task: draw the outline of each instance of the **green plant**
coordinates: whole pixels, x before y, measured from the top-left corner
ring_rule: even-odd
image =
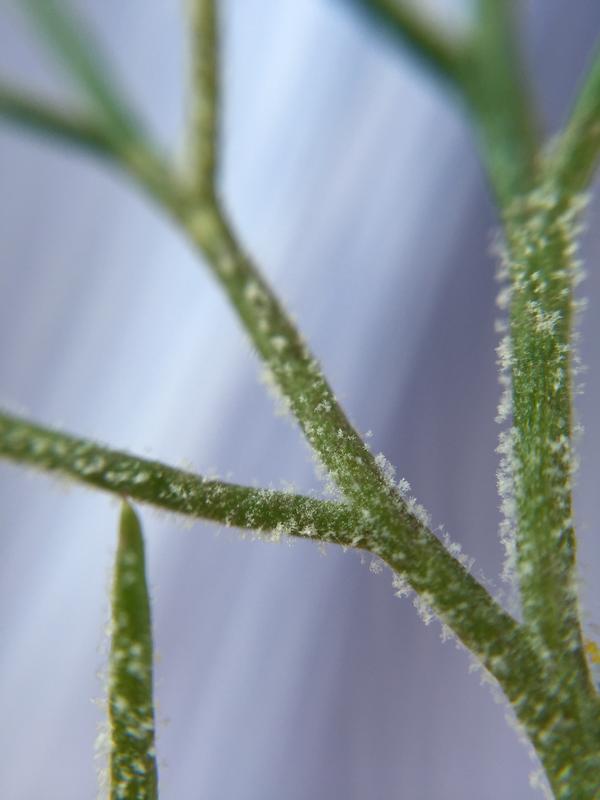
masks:
[[[600,151],[600,59],[593,64],[565,130],[549,149],[539,139],[532,96],[525,85],[514,36],[511,4],[500,0],[478,0],[471,30],[459,39],[446,36],[408,6],[388,0],[356,0],[356,4],[396,35],[460,98],[475,128],[502,224],[508,330],[500,351],[507,381],[502,414],[512,413],[512,426],[501,439],[504,459],[501,486],[508,515],[504,542],[520,588],[523,622],[507,614],[428,527],[426,514],[386,477],[385,465],[373,456],[345,416],[312,355],[270,289],[239,244],[218,196],[218,51],[214,2],[199,0],[192,4],[193,88],[190,97],[190,159],[182,171],[158,154],[79,28],[57,0],[23,0],[86,97],[91,111],[76,116],[5,87],[0,90],[0,112],[8,119],[90,149],[125,170],[179,226],[207,262],[230,299],[282,397],[321,462],[346,499],[338,503],[207,480],[34,425],[5,413],[0,416],[0,453],[3,457],[66,475],[118,495],[174,511],[240,527],[314,539],[364,549],[383,559],[469,648],[500,685],[537,752],[557,798],[600,797],[600,702],[590,674],[582,636],[575,579],[575,534],[571,518],[572,424],[572,294],[577,275],[575,252],[583,193],[589,185]]]

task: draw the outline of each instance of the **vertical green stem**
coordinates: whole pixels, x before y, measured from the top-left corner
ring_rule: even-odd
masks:
[[[111,800],[157,800],[157,774],[154,739],[153,670],[153,655],[150,606],[145,574],[144,544],[140,525],[136,513],[125,502],[122,507],[113,585],[112,608],[112,636],[109,678],[109,711],[111,742],[110,765],[110,786]]]
[[[219,109],[218,105],[219,87],[219,65],[218,61],[219,45],[218,16],[214,0],[190,0],[191,4],[190,30],[191,34],[191,79],[192,89],[189,93],[188,126],[188,136],[189,162],[184,179],[199,200],[212,197],[217,179],[219,140]]]
[[[470,110],[485,165],[500,206],[505,207],[532,188],[537,167],[537,136],[535,116],[535,104],[528,90],[526,75],[522,67],[515,27],[513,0],[479,0],[477,17],[468,46],[463,54],[459,81]]]
[[[421,508],[411,508],[394,485],[386,482],[381,467],[345,416],[314,358],[265,282],[239,247],[223,214],[214,207],[182,208],[178,212],[191,239],[205,256],[229,297],[267,369],[269,378],[300,425],[308,441],[333,479],[370,529],[369,548],[405,576],[409,583],[505,686],[507,672],[516,680],[516,665],[532,659],[530,652],[519,638],[516,624],[428,529],[426,516]]]
[[[578,207],[576,202],[566,200],[545,185],[515,207],[515,213],[507,218],[508,253],[511,290],[510,317],[510,359],[513,411],[512,452],[516,514],[516,538],[517,568],[524,620],[532,634],[536,649],[544,660],[555,664],[557,680],[554,692],[572,699],[570,714],[580,723],[582,736],[586,730],[590,698],[595,696],[584,652],[578,601],[576,543],[572,512],[572,365],[571,332],[573,312],[573,287],[577,267],[574,257]]]

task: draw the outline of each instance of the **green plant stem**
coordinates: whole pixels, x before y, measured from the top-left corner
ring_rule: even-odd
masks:
[[[488,667],[493,671],[495,661],[506,660],[501,669],[506,670],[514,649],[513,637],[520,637],[515,621],[500,609],[486,592],[447,551],[439,540],[429,534],[410,517],[405,515],[407,550],[402,552],[393,536],[382,538],[374,533],[361,509],[345,504],[319,500],[270,490],[256,489],[208,480],[164,465],[99,446],[87,440],[75,438],[6,414],[0,414],[0,457],[50,472],[56,472],[88,485],[172,511],[229,525],[256,530],[285,532],[290,535],[366,549],[384,559],[396,571],[410,574],[417,590],[426,595],[435,606],[438,597],[443,620],[461,624],[471,645],[480,639],[480,649],[485,650]],[[461,603],[472,605],[472,613],[466,616],[456,606]]]
[[[439,540],[429,535],[406,514],[405,518],[407,549],[401,550],[395,537],[382,538],[375,534],[361,510],[352,506],[272,491],[245,487],[209,480],[154,462],[142,459],[57,432],[3,413],[0,417],[0,457],[47,471],[56,472],[93,487],[154,505],[159,508],[238,527],[256,530],[284,532],[289,535],[367,549],[385,560],[396,571],[409,575],[415,589],[429,598],[445,621],[462,629],[470,645],[485,655],[486,666],[495,674],[500,663],[504,672],[517,650],[514,639],[520,636],[515,622],[498,607],[485,591],[445,549]],[[511,671],[511,686],[515,684],[520,668]],[[530,661],[530,655],[523,642],[521,657]],[[468,603],[473,612],[466,616],[461,610]],[[462,573],[457,581],[456,570]]]
[[[540,189],[519,206],[514,220],[507,227],[511,291],[510,318],[510,358],[513,410],[513,465],[517,511],[517,564],[524,619],[536,636],[539,647],[551,658],[560,659],[570,680],[574,680],[588,693],[593,691],[583,647],[578,604],[575,534],[572,515],[572,409],[571,364],[572,289],[576,268],[573,261],[577,208],[572,203],[565,206],[557,195]]]
[[[358,547],[366,545],[367,530],[358,513],[351,507],[344,504],[301,496],[279,491],[252,488],[209,479],[162,464],[108,448],[35,424],[23,419],[2,413],[0,417],[0,457],[48,472],[54,472],[89,486],[151,505],[164,510],[239,528],[267,532],[284,532],[288,535]]]
[[[519,670],[515,666],[519,645],[515,640],[517,629],[514,620],[503,612],[486,591],[428,529],[422,515],[413,511],[395,488],[386,482],[376,461],[345,417],[318,366],[277,301],[240,248],[218,208],[204,208],[183,213],[182,220],[227,292],[257,350],[267,365],[270,375],[321,461],[369,530],[368,549],[382,558],[396,570],[497,678],[509,695],[516,684]]]
[[[55,138],[67,145],[74,145],[104,157],[115,158],[115,148],[114,143],[101,124],[91,116],[78,113],[71,113],[66,110],[57,108],[38,98],[24,95],[13,88],[0,85],[0,116],[10,123],[25,127],[35,133]]]
[[[600,156],[600,46],[596,53],[578,96],[567,125],[551,152],[547,167],[548,178],[554,182],[558,191],[567,196],[571,196],[586,190],[595,173]]]
[[[468,644],[477,646],[486,666],[498,679],[510,699],[520,698],[528,675],[538,681],[541,668],[525,637],[514,620],[498,607],[483,588],[465,570],[463,580],[467,583],[469,598],[465,601],[463,585],[456,580],[457,563],[436,538],[433,543],[424,538],[424,532],[413,525],[414,538],[406,552],[400,551],[392,536],[384,542],[374,535],[358,509],[346,505],[262,489],[255,489],[203,479],[158,463],[141,459],[48,429],[2,413],[0,417],[0,456],[48,472],[56,472],[93,487],[154,505],[163,509],[253,530],[276,530],[294,536],[366,549],[382,558],[396,571],[403,574],[410,570],[415,588],[438,607],[442,619],[461,628]],[[461,603],[468,603],[469,613],[463,613]]]
[[[254,530],[278,530],[294,536],[366,549],[379,555],[392,569],[404,573],[407,569],[405,559],[391,542],[389,547],[371,546],[371,534],[357,509],[342,504],[211,481],[156,463],[104,448],[3,414],[0,418],[0,456],[50,472],[56,472],[93,487],[151,504],[159,508]],[[525,631],[495,606],[485,591],[468,576],[474,588],[468,601],[453,578],[452,560],[436,539],[440,557],[438,564],[430,562],[432,572],[442,565],[442,571],[431,575],[423,574],[418,585],[426,599],[430,588],[443,595],[449,613],[442,616],[447,619],[454,615],[472,618],[485,645],[485,665],[497,678],[533,741],[545,741],[544,754],[551,768],[559,773],[572,756],[574,738],[579,737],[581,752],[592,753],[594,748],[584,741],[569,715],[570,699],[564,692],[554,697],[548,697],[546,687],[555,683],[552,664],[540,660]],[[445,593],[435,585],[448,583]]]
[[[3,414],[0,418],[0,456],[50,472],[56,472],[88,485],[172,511],[243,528],[282,531],[289,535],[361,548],[377,554],[397,572],[406,573],[406,556],[399,553],[392,541],[386,546],[371,542],[371,532],[357,509],[342,504],[206,480],[170,467],[115,451]],[[586,770],[590,770],[593,746],[586,742],[570,717],[571,695],[548,696],[546,687],[555,685],[554,665],[540,660],[525,631],[495,605],[484,590],[468,575],[472,593],[468,599],[454,578],[454,561],[436,539],[439,559],[427,562],[430,573],[417,570],[414,582],[424,598],[442,597],[446,607],[443,619],[472,617],[472,625],[479,630],[477,642],[485,651],[484,665],[495,675],[533,741],[546,743],[543,752],[550,771],[560,772],[572,757],[574,739],[579,742],[582,756],[587,753]],[[413,555],[419,559],[418,540]],[[594,796],[581,794],[582,799]]]
[[[557,798],[589,799],[598,797],[600,714],[582,649],[575,579],[575,542],[571,516],[571,425],[570,348],[573,230],[571,194],[589,181],[600,147],[595,117],[600,115],[598,68],[594,67],[571,121],[542,182],[532,101],[523,85],[509,2],[480,0],[474,33],[460,46],[450,44],[407,7],[380,0],[362,0],[361,6],[385,21],[434,71],[460,88],[476,125],[484,159],[505,223],[512,296],[510,315],[514,421],[514,458],[517,511],[517,560],[525,621],[522,627],[503,611],[428,529],[424,515],[384,479],[381,468],[344,415],[317,364],[267,284],[241,248],[218,199],[215,182],[217,84],[206,70],[198,72],[205,117],[196,134],[204,179],[201,191],[173,178],[167,170],[145,169],[118,153],[126,168],[182,227],[208,263],[233,304],[282,399],[298,421],[308,441],[351,505],[340,507],[356,516],[360,544],[392,566],[497,678],[540,754]],[[196,47],[203,48],[216,70],[215,19],[200,28]],[[29,462],[52,470],[41,452]]]
[[[452,39],[440,30],[411,4],[403,0],[349,0],[351,4],[366,13],[375,21],[381,24],[402,42],[430,71],[443,80],[453,83],[459,70],[462,53],[462,41]]]
[[[190,22],[191,42],[191,90],[189,94],[188,146],[189,152],[189,161],[183,179],[200,201],[209,198],[216,184],[218,164],[219,141],[218,118],[219,75],[218,53],[219,51],[217,14],[213,0],[191,0],[191,18]]]
[[[468,45],[464,50],[458,80],[478,136],[481,154],[501,210],[507,207],[517,197],[532,189],[536,176],[538,143],[535,115],[535,103],[528,89],[525,73],[522,66],[515,28],[515,12],[513,0],[479,0],[474,24]]]
[[[538,147],[531,99],[525,88],[512,25],[513,3],[500,0],[480,0],[474,33],[463,55],[457,79],[478,133],[482,155],[506,225],[512,292],[510,313],[512,382],[514,414],[514,467],[517,508],[517,563],[525,619],[537,652],[554,670],[542,679],[548,690],[541,706],[553,721],[531,727],[531,714],[512,701],[543,762],[557,798],[598,798],[598,777],[600,771],[598,699],[590,678],[582,642],[576,584],[575,539],[571,515],[571,385],[570,340],[575,226],[568,192],[580,191],[591,174],[600,150],[600,70],[594,65],[555,162],[555,181],[540,185]],[[533,681],[527,681],[529,698],[533,692]]]
[[[112,592],[111,625],[112,631],[109,670],[110,781],[110,800],[158,800],[158,782],[155,752],[153,682],[153,650],[150,603],[145,571],[145,560],[143,536],[137,515],[127,502],[122,504]]]
[[[545,185],[536,183],[537,146],[530,109],[532,104],[524,85],[514,29],[514,3],[510,0],[479,0],[472,59],[481,67],[465,75],[464,85],[483,134],[483,156],[500,204],[507,239],[510,289],[510,365],[514,425],[512,453],[517,511],[517,563],[524,618],[539,637],[539,644],[566,662],[574,659],[567,669],[572,678],[577,674],[585,686],[589,682],[579,622],[571,486],[572,454],[571,367],[572,287],[575,275],[576,209]]]
[[[112,450],[3,414],[0,418],[0,456],[45,471],[56,472],[91,486],[154,505],[160,508],[243,528],[268,531],[365,549],[382,558],[394,570],[407,576],[412,585],[483,661],[485,665],[497,678],[510,699],[523,695],[522,682],[531,670],[539,678],[539,667],[527,641],[512,618],[499,608],[484,589],[448,552],[440,542],[407,516],[404,520],[406,548],[400,549],[396,536],[376,537],[361,511],[355,507],[267,490],[254,489],[208,480],[169,467]]]
[[[55,55],[64,65],[68,74],[78,85],[83,94],[91,103],[93,108],[101,117],[109,128],[112,138],[120,143],[122,147],[131,147],[144,139],[138,119],[132,112],[130,103],[123,98],[121,92],[109,77],[110,71],[100,54],[93,38],[85,29],[83,22],[78,18],[65,0],[21,0],[24,10],[28,12]]]
[[[73,145],[103,159],[121,172],[126,172],[149,194],[161,204],[173,202],[172,198],[177,194],[171,169],[158,154],[153,151],[149,144],[141,140],[134,142],[125,142],[119,137],[115,138],[111,129],[101,120],[80,112],[68,112],[37,98],[23,94],[15,88],[0,85],[0,120],[23,129],[30,133],[54,140],[59,143]]]
[[[456,90],[466,104],[476,131],[482,156],[501,207],[508,205],[514,198],[532,188],[537,169],[537,140],[534,104],[526,86],[515,36],[513,0],[479,0],[473,25],[469,33],[454,41],[424,20],[417,11],[396,0],[354,0],[354,4],[369,12],[374,19],[385,23],[397,40],[434,71],[435,75]]]
[[[146,184],[143,173],[136,177],[175,219],[180,221],[193,243],[199,248],[231,300],[272,378],[321,461],[371,532],[369,548],[399,571],[440,617],[481,660],[511,696],[517,681],[515,670],[506,666],[515,663],[513,635],[516,629],[514,621],[499,608],[489,595],[428,529],[422,516],[414,511],[396,489],[387,483],[378,464],[340,408],[317,363],[265,282],[240,247],[217,201],[200,203],[176,185],[167,183],[158,195],[154,186]],[[514,677],[506,681],[506,670]]]
[[[513,622],[428,529],[425,518],[411,507],[396,488],[385,480],[381,467],[346,417],[317,362],[267,283],[241,247],[223,210],[215,186],[213,197],[206,202],[175,194],[165,208],[180,222],[193,244],[198,248],[226,293],[266,367],[268,378],[280,393],[282,401],[298,422],[308,442],[349,503],[356,508],[371,531],[369,547],[372,552],[394,562],[394,568],[404,575],[414,590],[426,595],[430,605],[468,647],[479,656],[493,673],[498,654],[491,632]],[[473,610],[469,616],[462,612],[467,606]]]
[[[396,571],[407,576],[413,586],[443,619],[483,661],[486,667],[496,676],[510,699],[522,696],[522,683],[531,669],[538,680],[540,667],[518,625],[496,605],[487,593],[445,549],[434,536],[431,541],[424,530],[407,518],[406,549],[401,549],[394,537],[375,536],[358,508],[270,491],[252,489],[202,479],[157,463],[140,459],[55,432],[3,414],[0,418],[0,456],[47,471],[55,471],[86,484],[173,511],[237,526],[261,530],[279,530],[297,536],[367,549],[382,558]],[[463,573],[458,581],[457,569]]]

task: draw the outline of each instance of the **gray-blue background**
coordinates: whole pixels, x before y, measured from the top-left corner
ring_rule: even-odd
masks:
[[[307,335],[353,421],[407,478],[421,501],[495,583],[502,562],[495,487],[496,404],[494,264],[488,250],[496,222],[466,126],[452,102],[391,43],[364,26],[343,0],[230,0],[224,3],[224,195],[241,234]],[[267,545],[199,524],[190,528],[145,508],[156,634],[162,800],[263,800],[500,800],[539,797],[527,783],[534,763],[462,652],[441,641],[438,623],[425,627],[408,601],[394,598],[389,573],[373,575],[358,555],[299,544]],[[291,421],[274,415],[274,404],[259,380],[259,365],[223,297],[177,232],[120,177],[89,159],[0,127],[0,402],[9,409],[119,447],[242,482],[320,490],[309,453]],[[12,800],[78,800],[95,796],[96,782],[92,752],[101,713],[90,700],[102,696],[108,589],[118,507],[110,498],[0,464],[0,796]],[[157,137],[167,148],[181,145],[184,75],[182,3],[171,0],[78,0]],[[525,41],[549,128],[556,129],[600,25],[600,6],[591,0],[523,2]],[[577,492],[586,621],[600,623],[597,528],[600,457],[598,341],[600,292],[598,207],[592,205],[587,243],[590,307],[581,326],[587,390],[577,405],[586,430]],[[64,100],[69,86],[35,42],[12,3],[0,9],[0,74]],[[467,2],[428,2],[449,25],[461,25]]]

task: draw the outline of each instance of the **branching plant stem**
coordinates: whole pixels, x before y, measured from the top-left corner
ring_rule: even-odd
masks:
[[[26,96],[21,92],[0,84],[0,115],[3,119],[46,136],[50,135],[68,145],[88,150],[99,156],[114,157],[115,150],[114,143],[104,128],[90,115],[85,115],[79,112],[71,113],[66,110],[61,110],[33,96]]]
[[[587,188],[600,154],[600,59],[596,60],[563,135],[549,157],[543,156],[532,97],[525,86],[515,37],[512,1],[479,0],[471,30],[453,40],[406,3],[389,0],[353,0],[368,13],[382,22],[461,97],[471,116],[504,229],[509,297],[509,334],[505,344],[506,365],[510,373],[513,426],[508,436],[514,496],[516,565],[523,610],[522,624],[509,616],[428,528],[426,514],[390,482],[340,407],[315,358],[257,268],[243,250],[226,215],[218,191],[219,117],[218,9],[214,0],[194,0],[191,7],[192,83],[189,104],[189,165],[182,176],[155,151],[120,91],[116,89],[58,0],[25,0],[88,101],[91,115],[73,116],[3,87],[0,91],[0,114],[19,124],[80,145],[124,168],[184,231],[223,287],[281,396],[321,462],[343,493],[344,504],[212,481],[61,434],[5,414],[0,415],[0,455],[166,509],[244,528],[286,534],[367,549],[384,560],[407,582],[499,682],[537,750],[557,798],[598,799],[600,766],[600,702],[590,677],[581,635],[571,491],[572,449],[571,331],[579,193]]]
[[[140,123],[129,102],[124,99],[110,78],[110,70],[100,54],[93,37],[85,33],[85,26],[61,0],[22,0],[22,4],[36,24],[42,36],[68,75],[79,88],[90,106],[105,122],[114,141],[120,142],[123,147],[136,147],[143,139]]]
[[[366,544],[366,528],[357,511],[348,505],[273,490],[257,489],[209,479],[153,461],[110,449],[6,414],[0,414],[0,456],[11,461],[63,476],[81,483],[167,511],[228,526],[268,533],[283,532],[287,535],[356,547]]]
[[[585,81],[580,91],[564,133],[559,138],[548,162],[548,172],[557,190],[564,196],[573,196],[586,191],[594,175],[600,156],[600,44],[599,44]]]

